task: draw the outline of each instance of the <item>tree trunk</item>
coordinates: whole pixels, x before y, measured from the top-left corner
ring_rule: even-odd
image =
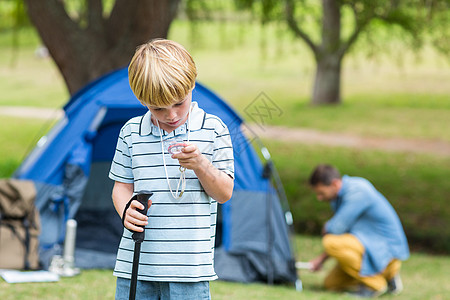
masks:
[[[319,61],[317,61],[317,66],[314,85],[312,99],[312,105],[331,104],[341,104],[340,92],[341,72],[341,59],[335,55],[329,55],[324,57]]]
[[[341,41],[340,37],[341,25],[341,15],[339,2],[335,0],[322,0],[323,15],[322,20],[322,41],[320,46],[314,52],[317,66],[312,98],[312,105],[327,104],[338,104],[341,102],[340,93],[340,87],[341,67],[342,55],[340,51]]]
[[[171,23],[175,16],[179,0],[144,0],[138,1],[116,0],[109,17],[105,18],[101,0],[88,0],[88,17],[81,21],[70,17],[64,6],[64,2],[59,0],[25,0],[29,17],[37,29],[42,40],[60,71],[71,95],[72,95],[91,81],[106,73],[127,66],[137,46],[153,38],[166,38]]]

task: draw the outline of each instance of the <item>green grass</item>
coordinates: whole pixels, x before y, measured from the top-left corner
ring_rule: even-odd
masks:
[[[36,119],[30,119],[1,116],[0,121],[0,178],[6,178],[12,175],[12,174],[31,149],[33,149],[36,143],[41,136],[45,134],[51,124],[47,121]]]
[[[450,131],[446,129],[450,124],[450,102],[447,95],[415,95],[410,97],[404,94],[384,95],[380,94],[375,96],[356,95],[349,97],[347,102],[339,106],[315,107],[308,105],[306,97],[300,102],[286,96],[285,102],[272,100],[280,107],[282,114],[264,119],[270,125],[281,125],[291,127],[313,128],[317,130],[328,132],[339,132],[370,137],[419,139],[430,140],[441,140],[450,142]],[[248,120],[249,115],[243,114]]]
[[[115,278],[110,270],[82,270],[80,275],[69,278],[61,278],[59,282],[49,283],[34,283],[8,284],[0,278],[0,298],[4,300],[37,299],[55,300],[60,299],[72,300],[85,299],[113,299],[115,291]],[[271,286],[264,284],[247,284],[218,281],[211,282],[211,289],[212,299],[219,300],[233,300],[306,299],[310,300],[355,299],[345,295],[325,291],[322,287],[322,282],[327,272],[334,266],[334,262],[329,261],[324,265],[324,269],[316,273],[312,273],[305,271],[299,273],[304,288],[303,292],[298,292],[291,286],[281,285]],[[402,266],[402,276],[405,287],[404,292],[398,296],[383,295],[383,299],[410,300],[443,300],[450,292],[450,286],[448,282],[448,270],[450,266],[450,258],[443,256],[430,256],[415,252]],[[304,236],[295,236],[295,242],[298,260],[308,260],[319,254],[321,250],[320,239],[316,237]]]
[[[35,55],[35,51],[40,44],[40,42],[34,30],[29,29],[19,31],[18,39],[19,43],[17,47],[12,47],[12,32],[4,32],[0,34],[0,91],[0,105],[48,107],[57,108],[61,107],[67,101],[69,96],[59,72],[52,60],[48,58],[40,58]]]

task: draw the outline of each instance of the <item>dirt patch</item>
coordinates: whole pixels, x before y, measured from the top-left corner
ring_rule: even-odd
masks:
[[[432,154],[446,157],[450,157],[450,143],[443,141],[438,141],[414,139],[390,138],[381,138],[367,137],[335,132],[322,132],[314,129],[298,128],[291,128],[279,126],[266,126],[262,127],[255,125],[248,125],[249,129],[254,134],[261,138],[266,138],[276,140],[293,142],[311,144],[319,144],[323,145],[347,147],[361,149],[376,149],[386,151],[421,153]]]
[[[61,119],[64,114],[63,110],[59,109],[42,108],[28,107],[3,106],[2,106],[0,108],[0,115],[19,117],[28,118],[43,119],[47,120],[56,119]]]

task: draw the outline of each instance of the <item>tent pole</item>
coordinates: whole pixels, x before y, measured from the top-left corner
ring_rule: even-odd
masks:
[[[272,259],[273,237],[273,227],[272,229],[273,224],[271,216],[272,209],[272,198],[270,194],[270,180],[268,180],[268,183],[266,197],[266,216],[268,224],[267,231],[267,282],[269,285],[273,285],[274,281],[274,271]]]

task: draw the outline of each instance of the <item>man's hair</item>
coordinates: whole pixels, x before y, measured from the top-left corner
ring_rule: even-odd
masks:
[[[340,179],[341,177],[340,172],[334,167],[330,165],[326,164],[321,164],[317,166],[316,167],[311,174],[309,180],[310,185],[312,186],[316,186],[319,184],[327,185],[327,186],[331,184],[334,179]]]
[[[134,55],[131,60],[128,70],[130,87],[135,95],[142,104],[160,107],[169,106],[182,100],[191,92],[194,87],[197,74],[195,63],[192,57],[186,49],[181,45],[171,40],[159,39],[155,39],[138,47]]]

